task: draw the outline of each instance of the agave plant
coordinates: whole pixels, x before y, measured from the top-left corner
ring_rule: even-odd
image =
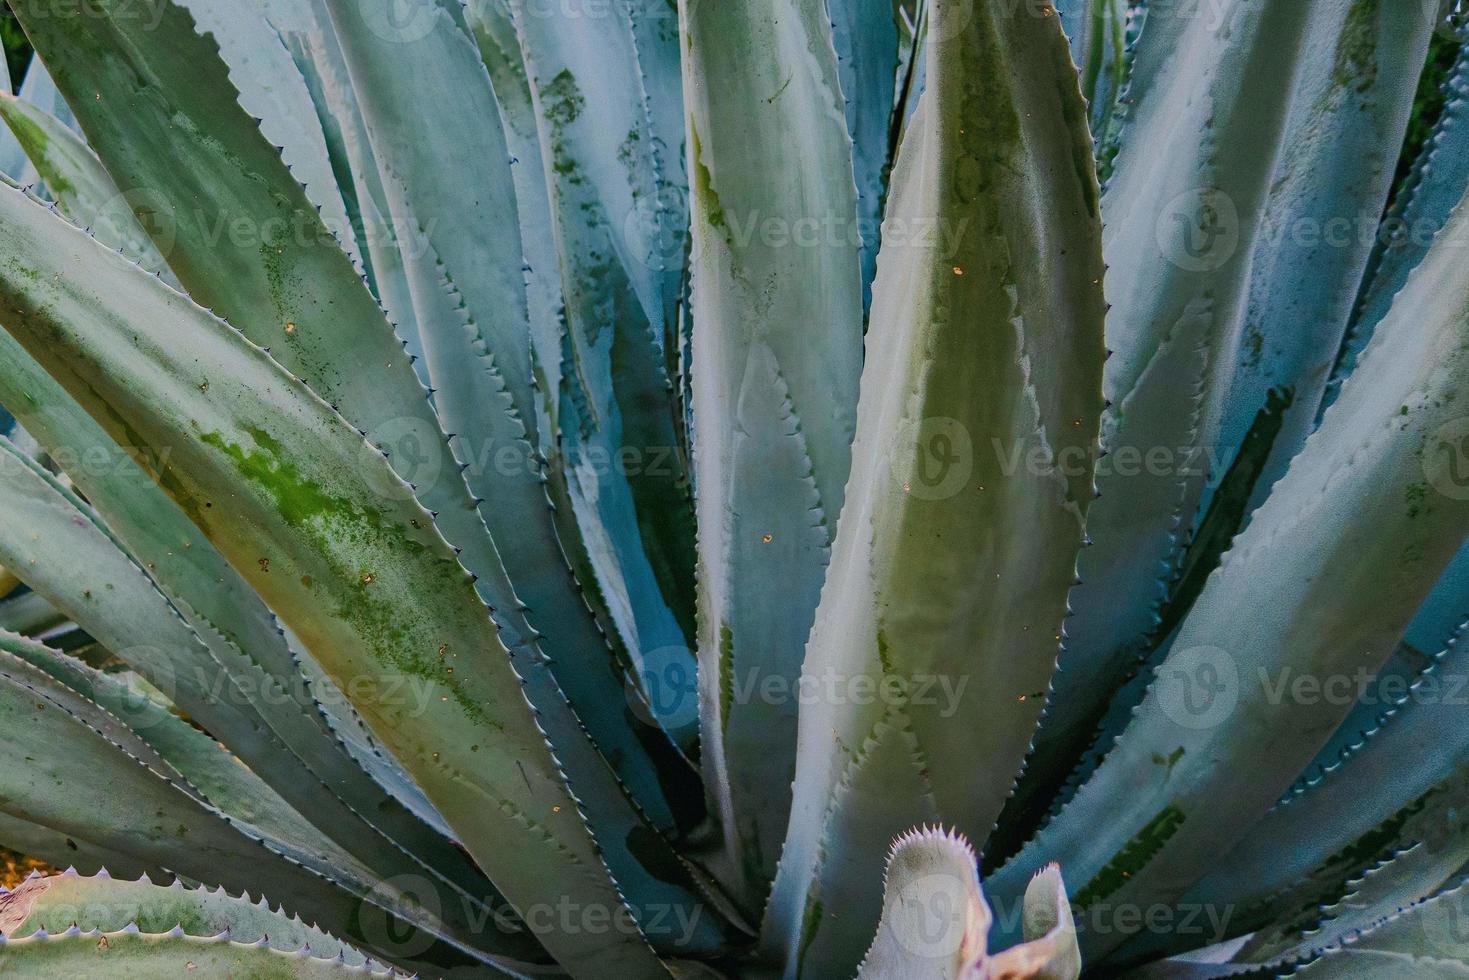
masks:
[[[1469,609],[1469,219],[1468,66],[1456,4],[1430,0],[59,0],[8,0],[37,57],[0,99],[0,406],[0,844],[59,868],[0,893],[0,972],[18,977],[419,975],[962,980],[1136,976],[1462,977],[1469,975],[1466,654],[1455,642]]]

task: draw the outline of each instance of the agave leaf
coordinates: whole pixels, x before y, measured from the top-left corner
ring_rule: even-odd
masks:
[[[325,27],[326,12],[312,8],[311,15],[288,42],[317,109],[335,170],[354,225],[363,244],[363,259],[373,291],[405,345],[421,383],[430,384],[423,348],[403,261],[398,233],[389,217],[389,209],[381,177],[335,33]]]
[[[1376,923],[1437,893],[1469,860],[1469,838],[1461,831],[1445,839],[1417,843],[1405,851],[1377,865],[1350,885],[1351,892],[1339,902],[1322,910],[1323,923],[1290,942],[1281,942],[1277,934],[1275,944],[1267,942],[1266,936],[1257,933],[1240,953],[1238,958],[1261,962],[1277,958],[1303,958],[1313,951],[1336,945]]]
[[[1214,493],[1206,495],[1200,534],[1191,545],[1181,582],[1174,588],[1174,604],[1191,601],[1236,530],[1260,504],[1314,429],[1319,403],[1373,244],[1370,233],[1384,209],[1434,24],[1424,5],[1343,0],[1320,8],[1311,26],[1274,181],[1265,205],[1267,217],[1252,258],[1244,335],[1217,438],[1220,473],[1249,454],[1248,464],[1231,473]]]
[[[475,0],[465,5],[465,12],[491,81],[510,157],[526,267],[526,292],[538,405],[537,417],[541,451],[555,457],[562,383],[563,342],[565,337],[559,267],[546,174],[540,150],[536,110],[508,0]]]
[[[1437,831],[1431,822],[1435,813],[1453,814],[1469,786],[1469,747],[1462,733],[1462,708],[1445,688],[1426,688],[1443,677],[1463,677],[1462,656],[1446,661],[1426,679],[1373,737],[1338,764],[1278,802],[1193,890],[1193,895],[1208,894],[1221,903],[1245,905],[1270,902],[1285,889],[1305,883],[1309,902],[1314,901],[1313,882],[1324,882],[1327,888],[1380,857],[1384,850],[1403,849]],[[1403,766],[1404,758],[1421,759],[1421,764]]]
[[[378,305],[290,170],[243,109],[214,41],[198,36],[191,15],[172,0],[159,0],[142,19],[129,0],[102,0],[84,18],[59,14],[51,6],[67,0],[45,0],[22,11],[30,40],[50,57],[58,85],[72,96],[88,139],[191,296],[225,318],[331,404],[378,445],[400,448],[399,474],[422,484],[421,501],[473,574],[503,578],[501,565],[420,384]],[[158,98],[98,100],[95,93],[132,91],[141,78]]]
[[[561,464],[596,579],[654,715],[687,752],[695,751],[697,738],[696,665],[690,648],[694,604],[693,512],[670,367],[676,358],[674,314],[685,247],[686,187],[676,154],[659,136],[650,93],[677,58],[676,18],[671,5],[648,2],[550,9],[513,0],[509,5],[519,37],[535,118],[565,305],[566,335]],[[684,678],[683,688],[670,692],[666,680]]]
[[[438,388],[436,406],[471,461],[467,472],[472,486],[496,505],[485,513],[498,544],[519,558],[513,592],[506,590],[501,611],[518,618],[516,594],[524,596],[535,618],[515,630],[546,653],[554,679],[542,676],[549,663],[535,649],[515,652],[532,701],[543,714],[546,732],[579,793],[618,880],[638,910],[678,905],[692,912],[696,899],[652,873],[650,856],[627,843],[646,836],[654,849],[666,851],[653,827],[673,825],[670,791],[638,733],[627,723],[629,704],[617,666],[562,557],[532,439],[498,369],[497,341],[479,333],[458,274],[445,264],[430,231],[420,242],[423,255],[405,257],[432,376]],[[425,205],[443,206],[447,199],[432,197],[432,183],[407,179],[443,164],[415,149],[414,123],[429,92],[452,89],[463,93],[479,78],[488,113],[495,111],[480,59],[447,16],[438,15],[437,28],[412,43],[430,46],[411,62],[354,10],[333,8],[378,154],[388,172],[387,186],[398,224],[422,228],[408,208],[410,191]],[[461,70],[464,81],[395,73],[395,66],[422,62]],[[565,688],[581,722],[628,789],[629,801],[585,742],[586,734],[564,706]],[[482,138],[503,140],[497,125],[487,128]],[[460,255],[474,254],[473,242],[459,242]],[[485,216],[485,233],[504,228]],[[503,462],[506,448],[516,455],[513,464]],[[635,811],[636,803],[645,806],[650,818]],[[664,855],[679,876],[676,858]],[[500,201],[513,214],[515,202]],[[484,170],[483,161],[465,166]]]
[[[310,728],[302,738],[299,730],[310,723],[269,678],[232,648],[205,644],[124,550],[106,533],[90,510],[4,440],[0,440],[0,473],[10,504],[6,520],[0,523],[0,555],[22,570],[28,582],[216,737],[227,742],[241,759],[332,839],[383,878],[426,873],[425,865],[395,847],[306,767],[290,746],[309,742],[321,732]],[[485,885],[461,874],[457,881],[470,892],[469,906],[450,905],[450,912],[466,916]],[[347,762],[338,752],[331,752],[317,768],[327,773]],[[386,802],[379,791],[365,798],[374,806]],[[68,562],[49,561],[47,554],[68,554]],[[260,712],[273,703],[285,710]],[[235,662],[214,658],[235,653]],[[446,842],[437,850],[454,855]],[[48,552],[36,547],[44,540]],[[284,742],[277,728],[288,733]]]
[[[408,976],[372,960],[349,966],[338,957],[317,957],[309,950],[286,952],[256,943],[238,943],[226,937],[197,937],[171,932],[153,936],[132,929],[109,934],[71,930],[52,936],[33,936],[0,944],[0,966],[8,976],[39,979],[63,976],[80,980],[103,980],[121,975],[158,976],[186,975],[200,970],[203,976],[266,976],[307,980],[349,980],[364,977],[404,977]]]
[[[864,309],[869,308],[880,239],[880,224],[891,162],[889,140],[895,101],[899,50],[897,19],[893,3],[888,0],[827,0],[847,125],[852,144],[854,173],[857,184],[857,227],[862,243]]]
[[[263,944],[275,950],[292,952],[309,946],[313,955],[324,958],[341,956],[345,965],[362,965],[368,957],[349,945],[264,900],[252,901],[246,895],[235,897],[224,890],[186,886],[176,879],[169,886],[155,884],[145,876],[135,882],[104,874],[88,877],[69,869],[61,874],[32,878],[0,896],[0,932],[10,941],[38,935],[55,936],[74,926],[83,931],[117,932],[132,926],[145,933],[164,934],[179,926],[185,935],[208,939],[223,934],[240,944]]]
[[[974,852],[964,838],[935,830],[909,833],[895,842],[887,858],[882,916],[875,937],[857,973],[858,980],[963,980],[970,965],[983,977],[992,912],[981,890]]]
[[[1033,878],[1025,894],[1023,908],[1023,943],[994,955],[992,968],[997,978],[1020,980],[1075,980],[1081,974],[1082,964],[1075,926],[1067,897],[1065,884],[1058,866],[1049,865]]]
[[[467,880],[482,883],[448,841],[438,840],[382,792],[369,775],[388,782],[414,811],[443,826],[417,788],[392,775],[398,767],[368,753],[357,756],[369,766],[368,774],[344,759],[325,735],[319,705],[342,697],[329,678],[316,676],[316,664],[296,659],[273,616],[245,581],[150,477],[167,464],[166,454],[154,456],[136,446],[121,448],[9,335],[0,330],[0,401],[15,405],[28,428],[105,518],[109,530],[121,539],[200,637],[227,659],[247,656],[274,684],[245,692],[303,760],[345,801],[399,843],[437,867],[470,872]],[[303,682],[301,667],[311,666],[313,683]],[[16,623],[11,629],[32,633]]]
[[[481,360],[492,357],[516,415],[534,442],[535,424],[523,266],[508,153],[488,77],[475,48],[446,8],[435,0],[409,0],[394,12],[386,0],[370,0],[362,4],[325,0],[382,177],[390,217],[410,251],[432,250],[485,334],[460,341],[454,354],[462,357],[470,340],[479,339]],[[475,453],[500,448],[500,442],[482,446],[461,430],[474,464]],[[426,92],[455,92],[453,104],[425,98]],[[450,325],[422,323],[424,332],[438,330],[445,345]],[[435,140],[429,133],[454,132],[452,140]],[[436,383],[440,398],[457,394]],[[429,350],[431,378],[437,357]]]
[[[1076,980],[1082,970],[1076,935],[1059,869],[1050,866],[1030,884],[1021,910],[1026,942],[992,956],[987,950],[992,913],[979,885],[974,852],[963,838],[934,830],[906,834],[895,843],[888,860],[883,914],[876,937],[859,970],[857,980],[976,980],[985,976],[1005,980]]]
[[[1298,73],[1307,56],[1305,38],[1314,10],[1337,0],[1217,6],[1206,0],[1153,0],[1130,83],[1131,116],[1116,172],[1102,203],[1107,222],[1108,358],[1104,390],[1109,403],[1102,440],[1109,457],[1098,468],[1099,501],[1090,509],[1087,531],[1094,544],[1081,555],[1081,578],[1052,704],[1038,734],[1031,768],[1037,777],[1023,786],[1016,812],[1030,812],[1032,798],[1043,799],[1089,741],[1112,692],[1138,660],[1159,621],[1159,608],[1179,547],[1193,527],[1240,342],[1253,246],[1257,240]]]
[[[113,715],[159,755],[201,798],[231,817],[251,826],[257,834],[329,857],[332,864],[348,868],[359,880],[370,880],[370,872],[344,852],[327,842],[322,835],[218,742],[171,712],[168,703],[139,684],[135,675],[102,672],[30,639],[0,632],[0,651],[21,659]]]
[[[70,106],[60,91],[41,57],[37,54],[29,62],[21,85],[16,93],[21,99],[56,118],[64,125],[80,133],[77,121]]]
[[[692,194],[693,390],[699,592],[698,646],[705,783],[723,833],[724,861],[747,906],[757,906],[772,877],[786,823],[795,755],[796,698],[734,697],[772,683],[793,691],[834,536],[850,465],[861,357],[862,291],[855,185],[829,24],[820,5],[778,0],[733,4],[712,0],[684,0],[680,5]],[[772,220],[790,236],[805,228],[804,248],[761,231]]]
[[[472,490],[495,505],[483,513],[501,553],[517,556],[507,594],[492,596],[492,605],[504,611],[526,605],[534,635],[521,632],[524,641],[536,640],[595,742],[660,826],[672,826],[672,811],[661,778],[680,760],[652,757],[626,720],[628,699],[621,670],[578,587],[558,540],[535,433],[535,401],[531,394],[526,303],[513,183],[489,80],[478,53],[446,14],[424,11],[437,26],[411,42],[416,54],[405,61],[402,42],[385,39],[367,18],[375,7],[347,4],[331,8],[385,180],[396,225],[416,229],[417,255],[404,256],[440,415],[453,432]],[[471,139],[462,130],[454,142],[466,154],[460,168],[446,167],[424,127],[446,128],[425,117],[424,105],[449,89],[477,100]],[[459,181],[433,177],[461,170],[483,174],[483,186],[471,195],[481,206],[472,216],[430,226],[415,215],[447,214],[462,192]],[[506,160],[492,177],[487,161]]]
[[[1420,262],[1469,185],[1469,128],[1465,122],[1469,107],[1469,48],[1460,52],[1446,84],[1446,103],[1442,113],[1379,230],[1365,279],[1319,409],[1322,413],[1336,398],[1345,379],[1350,376],[1376,328],[1389,311],[1394,300]]]
[[[1071,802],[991,884],[1004,895],[1018,891],[1022,877],[1045,861],[1060,861],[1083,885],[1073,899],[1078,906],[1174,900],[1211,868],[1218,855],[1240,841],[1336,728],[1350,706],[1340,698],[1297,696],[1289,685],[1303,675],[1325,685],[1378,669],[1392,653],[1416,611],[1469,532],[1469,510],[1451,479],[1457,415],[1453,399],[1469,375],[1469,356],[1461,340],[1469,285],[1449,237],[1405,288],[1355,379],[1223,561],[1190,613],[1127,732]],[[1122,930],[1087,935],[1102,953],[1127,938]],[[1469,222],[1469,209],[1459,210],[1450,227],[1458,232]],[[1241,621],[1240,609],[1256,611]]]
[[[14,179],[19,177],[28,160],[28,156],[13,132],[7,127],[0,130],[0,173]],[[15,91],[7,59],[0,59],[5,62],[0,64],[0,95],[12,95]]]
[[[989,834],[1021,768],[1053,669],[1092,485],[1091,467],[1101,411],[1102,327],[1100,224],[1084,110],[1067,48],[1054,19],[935,12],[930,37],[929,84],[899,156],[886,224],[909,238],[884,236],[847,508],[806,657],[803,690],[835,693],[802,701],[795,804],[768,921],[782,954],[826,975],[851,967],[878,911],[876,858],[883,838],[857,837],[837,846],[831,835],[860,806],[864,834],[893,836],[934,805],[941,820],[978,839]],[[949,249],[910,237],[922,226],[958,232]],[[906,741],[906,749],[877,753],[857,749],[872,737]],[[917,780],[921,796],[889,789]],[[1067,241],[1065,257],[1053,250],[1052,231]],[[812,911],[823,904],[841,914],[823,919]]]
[[[1435,700],[1437,684],[1458,685],[1466,675],[1463,658],[1469,654],[1461,641],[1469,616],[1469,547],[1461,549],[1417,613],[1396,653],[1358,696],[1358,703],[1304,773],[1299,777],[1286,798],[1301,794],[1383,732],[1395,728],[1405,715],[1419,711],[1421,699]],[[1446,730],[1443,742],[1425,747],[1438,753],[1440,758],[1451,757],[1459,745],[1453,730]]]
[[[113,870],[120,874],[133,877],[146,873],[166,874],[162,868],[151,867],[130,856],[103,848],[84,840],[78,840],[47,827],[16,818],[0,811],[0,844],[17,853],[27,855],[57,867],[75,867],[88,872]]]
[[[89,230],[102,243],[118,249],[150,271],[161,272],[166,265],[96,156],[79,136],[55,117],[21,99],[0,94],[0,116],[20,141],[33,166],[37,169],[64,215],[75,224]]]
[[[344,199],[333,172],[324,135],[305,82],[279,32],[263,15],[264,0],[179,0],[193,17],[199,31],[212,35],[229,70],[229,79],[238,91],[238,105],[258,121],[261,134],[280,151],[281,158],[319,212],[322,223],[359,268],[363,261]]]
[[[1462,885],[1391,916],[1346,940],[1292,975],[1313,980],[1328,978],[1350,978],[1354,980],[1407,980],[1411,978],[1456,978],[1469,976],[1469,944],[1465,940],[1461,925],[1469,895],[1469,885]]]
[[[0,602],[0,629],[27,635],[41,635],[66,624],[68,618],[42,596],[32,591],[26,591]]]
[[[621,922],[627,914],[531,713],[498,632],[453,551],[384,460],[342,417],[229,327],[14,191],[0,195],[6,268],[0,276],[0,315],[15,337],[114,435],[154,449],[173,447],[162,485],[334,677],[357,677],[354,705],[385,746],[399,758],[505,896],[520,909],[570,900],[594,905]],[[539,935],[571,972],[618,967],[635,976],[660,974],[661,968],[635,930],[592,933],[549,929]],[[56,277],[61,268],[88,269],[86,276]],[[429,695],[415,703],[403,693],[415,689]]]
[[[321,876],[328,866],[301,864],[312,859],[303,852],[283,853],[227,821],[220,814],[160,776],[149,761],[158,759],[128,733],[115,742],[106,733],[122,727],[69,691],[37,672],[17,673],[12,662],[0,674],[0,701],[6,752],[28,764],[5,768],[0,787],[6,814],[110,851],[126,852],[147,867],[166,867],[195,880],[234,888],[259,887],[289,896],[295,907],[311,910],[323,927],[375,951],[395,950],[391,931],[370,935],[374,916],[367,904],[389,918],[376,921],[380,927],[410,930],[418,947],[403,958],[448,966],[466,963],[465,955],[439,941],[451,935],[431,913],[409,907],[392,885],[372,889],[339,873],[333,881]]]

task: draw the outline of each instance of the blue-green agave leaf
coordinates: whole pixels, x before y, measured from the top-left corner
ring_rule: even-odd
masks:
[[[1368,271],[1320,406],[1321,413],[1335,400],[1345,379],[1350,376],[1375,331],[1413,270],[1421,262],[1469,185],[1469,127],[1466,123],[1469,95],[1469,48],[1461,51],[1446,83],[1446,103],[1432,133],[1412,167],[1408,179],[1384,219],[1376,237]]]
[[[655,718],[687,752],[695,752],[697,736],[696,666],[691,648],[694,602],[694,547],[692,499],[671,367],[676,361],[675,306],[680,297],[687,192],[679,157],[680,142],[669,147],[653,107],[682,97],[678,86],[676,13],[671,5],[655,2],[620,3],[581,11],[510,0],[537,124],[538,156],[544,168],[566,320],[560,463],[597,583]]]
[[[779,0],[734,4],[713,0],[682,0],[680,8],[691,183],[694,455],[698,526],[698,642],[702,759],[708,794],[722,833],[724,875],[756,909],[772,878],[786,826],[795,759],[797,698],[759,696],[763,684],[795,691],[850,468],[862,350],[861,255],[853,165],[829,21],[820,5]]]
[[[88,230],[102,243],[117,249],[150,271],[161,272],[167,267],[100,162],[85,141],[58,119],[22,99],[0,94],[0,115],[18,139],[64,215],[75,224]]]
[[[345,965],[360,966],[368,959],[362,952],[263,899],[254,902],[246,895],[234,896],[224,890],[187,886],[176,878],[171,885],[155,884],[146,876],[132,882],[109,873],[86,877],[70,869],[60,874],[33,877],[0,895],[0,931],[8,941],[40,935],[56,936],[74,926],[83,931],[119,932],[131,926],[145,933],[165,933],[179,927],[185,935],[209,939],[224,934],[237,943],[256,944],[291,953],[309,946],[312,954],[320,958],[341,957]]]
[[[162,486],[280,616],[332,676],[356,679],[353,704],[384,745],[399,758],[507,899],[520,908],[569,900],[595,904],[623,923],[628,915],[534,718],[502,641],[466,570],[380,453],[325,403],[234,330],[13,190],[1,195],[0,321],[111,434],[153,449],[173,448]],[[634,928],[595,934],[546,928],[538,937],[572,973],[618,968],[635,977],[665,972]],[[85,275],[56,276],[62,268],[88,270]],[[403,694],[416,688],[428,695],[416,702]]]
[[[897,14],[892,0],[826,0],[838,62],[838,77],[845,107],[848,134],[852,141],[854,175],[857,183],[857,230],[862,242],[864,305],[869,308],[880,239],[880,225],[891,163],[890,136],[895,103],[899,53]]]
[[[303,852],[288,853],[248,832],[159,774],[168,769],[148,748],[98,708],[23,662],[9,660],[0,674],[0,704],[6,753],[28,764],[5,767],[1,789],[7,815],[110,850],[130,854],[146,866],[167,868],[196,881],[235,889],[262,888],[289,896],[294,908],[310,910],[320,926],[364,948],[401,954],[388,930],[398,929],[414,935],[418,948],[400,959],[453,966],[473,961],[445,942],[458,944],[429,911],[411,906],[394,885],[375,886],[351,879],[344,869],[330,869]]]
[[[874,301],[848,500],[804,666],[795,796],[791,824],[767,920],[768,942],[788,962],[825,977],[853,968],[878,913],[881,845],[929,814],[976,840],[988,836],[1021,770],[1054,668],[1088,505],[1102,404],[1103,320],[1101,229],[1085,114],[1068,50],[1054,18],[1031,18],[933,8],[928,87],[898,157]],[[910,237],[917,228],[948,229],[952,239]],[[1060,253],[1043,227],[1065,235],[1066,251]]]
[[[1131,115],[1115,174],[1105,197],[1109,357],[1104,390],[1109,403],[1101,440],[1108,455],[1098,464],[1099,499],[1089,513],[1087,531],[1093,543],[1081,556],[1081,579],[1051,707],[1039,732],[1031,771],[1040,782],[1022,787],[1022,799],[1047,794],[1046,782],[1065,772],[1092,735],[1111,694],[1150,643],[1180,546],[1190,533],[1207,477],[1244,324],[1252,251],[1263,230],[1263,215],[1299,72],[1313,50],[1305,44],[1314,11],[1341,0],[1234,5],[1224,10],[1206,0],[1153,0],[1128,89]]]
[[[1454,401],[1469,375],[1469,348],[1463,342],[1469,283],[1451,241],[1424,260],[1344,394],[1215,572],[1184,623],[1137,714],[1115,747],[1063,811],[990,882],[1000,894],[1016,894],[1025,875],[1047,861],[1059,861],[1082,885],[1072,897],[1077,906],[1175,900],[1239,842],[1313,757],[1351,707],[1339,697],[1295,695],[1300,677],[1324,687],[1380,668],[1399,643],[1413,616],[1469,532],[1469,507],[1451,477],[1460,413]],[[1099,954],[1127,939],[1120,929],[1083,938]],[[1469,222],[1469,209],[1460,209],[1450,225],[1461,232]]]

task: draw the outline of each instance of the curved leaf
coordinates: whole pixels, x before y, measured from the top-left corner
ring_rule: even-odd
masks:
[[[1351,707],[1340,698],[1297,695],[1299,677],[1324,686],[1379,668],[1392,653],[1416,611],[1469,533],[1469,505],[1452,480],[1460,413],[1454,399],[1469,378],[1469,351],[1463,343],[1469,286],[1453,237],[1469,227],[1469,209],[1459,209],[1443,242],[1417,271],[1351,383],[1212,577],[1184,623],[1143,704],[1116,746],[1072,800],[1026,849],[990,881],[1000,895],[1016,894],[1025,876],[1047,861],[1058,861],[1084,885],[1072,898],[1078,906],[1175,900],[1247,833],[1315,754]],[[1121,929],[1085,936],[1093,952],[1106,952],[1128,938]]]
[[[723,834],[725,873],[748,907],[757,907],[774,870],[785,828],[794,764],[796,706],[793,698],[734,697],[733,690],[755,691],[764,683],[794,688],[816,605],[849,473],[862,352],[862,286],[855,186],[830,24],[820,5],[789,0],[680,0],[680,9],[691,184],[694,454],[698,540],[698,650],[704,779]]]
[[[530,710],[497,631],[455,554],[381,456],[337,414],[239,334],[14,191],[0,194],[0,321],[112,435],[151,448],[172,447],[170,467],[159,476],[163,487],[281,617],[333,677],[355,679],[354,704],[373,731],[402,762],[507,898],[520,909],[571,899],[602,908],[616,922],[627,915]],[[574,972],[614,964],[635,976],[663,972],[635,929],[602,933],[556,930],[542,920],[540,936],[556,958]],[[47,269],[87,268],[86,276],[57,277]],[[416,703],[404,695],[415,689],[428,695]]]
[[[1068,51],[1055,20],[946,8],[932,10],[928,86],[899,156],[873,307],[848,502],[807,653],[801,691],[822,693],[802,700],[795,805],[767,922],[770,946],[821,976],[853,968],[880,906],[877,885],[882,842],[929,815],[978,840],[988,836],[1021,770],[1053,671],[1088,506],[1102,403],[1103,320],[1101,228],[1085,113]],[[919,239],[920,228],[955,236]]]

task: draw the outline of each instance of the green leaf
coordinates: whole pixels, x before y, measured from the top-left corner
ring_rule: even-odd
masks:
[[[98,522],[89,509],[7,441],[0,438],[0,484],[6,489],[10,507],[0,525],[0,553],[28,582],[214,736],[226,742],[241,759],[330,838],[382,878],[430,873],[424,863],[394,846],[322,780],[345,781],[336,771],[349,763],[333,745],[320,746],[323,735],[261,670],[228,644],[206,643],[156,588],[153,582]],[[448,906],[467,931],[472,909],[486,890],[478,876],[455,875],[456,863],[446,863],[443,875],[467,894],[467,904]],[[418,844],[428,837],[430,846],[419,850],[456,861],[447,841],[433,848],[431,836],[420,830],[408,841]],[[318,746],[314,772],[293,749]],[[377,808],[387,802],[381,792],[369,792],[364,801]],[[420,688],[411,697],[424,700],[432,695]],[[67,561],[55,561],[50,555],[67,555]]]
[[[519,37],[532,104],[564,300],[566,346],[559,463],[596,580],[655,716],[686,751],[694,752],[697,739],[693,652],[694,568],[693,508],[670,368],[676,358],[675,310],[685,247],[685,188],[676,150],[661,139],[649,82],[670,81],[678,99],[676,14],[670,5],[644,1],[611,5],[599,16],[513,0],[508,4]],[[670,675],[685,679],[682,690],[670,696]]]
[[[0,771],[0,795],[6,815],[104,849],[129,854],[146,867],[165,867],[194,880],[236,889],[259,888],[288,897],[294,910],[308,909],[322,927],[372,951],[444,967],[465,964],[467,957],[439,940],[448,934],[432,914],[410,906],[393,886],[375,888],[339,873],[333,881],[322,875],[329,868],[303,852],[284,853],[251,835],[160,775],[158,758],[106,713],[22,662],[10,660],[0,672],[0,740],[8,756],[26,762]],[[415,951],[399,950],[391,937],[393,928],[413,937]]]
[[[879,263],[848,500],[806,658],[801,709],[795,804],[767,923],[771,947],[821,976],[852,969],[879,911],[878,862],[883,843],[907,827],[933,817],[975,839],[987,838],[1020,772],[1054,667],[1088,504],[1102,404],[1103,322],[1101,228],[1085,113],[1067,47],[1054,19],[932,10],[928,86],[899,153]],[[808,930],[801,922],[817,901],[842,913]],[[1068,242],[1064,257],[1050,249],[1053,234]]]
[[[160,977],[186,975],[199,971],[204,976],[264,976],[310,980],[349,980],[362,977],[404,977],[401,973],[372,961],[358,966],[348,966],[336,958],[317,958],[307,951],[287,953],[255,944],[237,943],[227,938],[181,936],[175,934],[147,935],[127,930],[114,934],[68,930],[55,936],[35,937],[0,944],[0,966],[9,976],[39,980],[61,976],[79,980],[102,980],[123,975]]]
[[[242,109],[258,120],[261,134],[280,151],[281,158],[319,211],[322,223],[358,266],[362,266],[359,248],[342,193],[332,170],[327,145],[309,91],[277,28],[262,13],[269,4],[262,0],[180,0],[193,17],[200,32],[207,32],[218,45]]]
[[[725,680],[751,692],[771,683],[793,691],[819,595],[849,471],[862,352],[862,291],[855,183],[829,22],[819,4],[772,0],[734,4],[716,0],[682,0],[680,7],[691,180],[694,444],[699,577],[698,640],[704,773],[722,833],[724,876],[748,907],[758,907],[771,879],[785,832],[794,766],[797,706],[795,697],[720,696]]]
[[[385,747],[399,758],[497,886],[520,909],[569,900],[601,908],[616,921],[627,915],[527,703],[505,649],[468,573],[379,452],[325,403],[227,325],[55,218],[18,192],[0,193],[0,315],[13,334],[113,436],[156,451],[171,446],[170,466],[159,478],[165,489],[335,678],[355,678],[353,703]],[[635,976],[660,974],[661,968],[636,932],[553,931],[542,921],[541,939],[572,972],[615,967]],[[428,695],[416,702],[404,694],[416,689]],[[62,268],[88,272],[57,277]]]
[[[104,673],[32,640],[0,632],[0,650],[21,659],[96,704],[123,723],[162,758],[203,799],[232,818],[247,824],[255,834],[322,855],[335,865],[347,868],[359,880],[370,880],[371,872],[329,841],[218,741],[171,712],[169,703],[132,672]]]
[[[1274,176],[1297,77],[1308,55],[1307,30],[1316,10],[1339,0],[1265,4],[1257,11],[1215,11],[1208,0],[1154,0],[1150,5],[1129,88],[1130,116],[1115,174],[1104,196],[1108,348],[1104,391],[1109,402],[1101,439],[1109,455],[1097,466],[1099,499],[1088,514],[1089,547],[1084,551],[1055,696],[1040,731],[1022,798],[1045,797],[1086,747],[1110,698],[1154,641],[1161,605],[1182,545],[1193,530],[1201,494],[1211,473],[1222,413],[1244,330],[1251,255],[1263,232],[1263,210]]]
[[[45,0],[20,12],[30,39],[47,58],[58,85],[70,98],[89,141],[193,299],[223,317],[331,404],[377,445],[400,447],[400,476],[422,484],[421,500],[471,572],[493,580],[504,572],[421,385],[377,303],[291,171],[238,102],[238,92],[213,40],[198,34],[190,14],[173,0],[160,0],[141,18],[129,0],[102,0],[84,17],[67,16],[66,0]],[[150,99],[121,96],[145,84]]]
[[[318,705],[341,697],[330,678],[318,677],[315,663],[298,663],[273,616],[249,585],[157,485],[152,477],[168,464],[167,453],[152,454],[137,446],[119,446],[9,335],[0,330],[0,402],[14,407],[15,413],[107,522],[108,531],[119,538],[203,641],[221,657],[224,666],[238,665],[252,681],[240,690],[300,758],[348,804],[394,840],[438,868],[454,873],[476,893],[484,883],[449,841],[440,839],[386,795],[371,777],[392,781],[401,798],[442,826],[418,790],[393,775],[398,770],[370,752],[356,754],[371,767],[365,773],[334,744]],[[301,666],[312,668],[314,684],[303,680]],[[19,622],[9,628],[29,633]],[[304,792],[311,783],[291,786]]]
[[[0,115],[18,139],[62,211],[73,223],[88,230],[103,244],[116,248],[150,271],[161,272],[166,266],[114,183],[84,140],[53,116],[21,99],[0,94]]]
[[[163,934],[180,927],[184,935],[207,939],[225,934],[239,944],[262,944],[278,951],[292,952],[309,946],[314,956],[325,958],[341,956],[346,965],[361,966],[367,957],[334,937],[273,906],[264,898],[254,902],[246,895],[234,896],[221,889],[188,887],[176,879],[168,887],[152,883],[147,876],[129,882],[105,873],[90,878],[69,870],[63,874],[33,877],[0,896],[0,930],[9,942],[42,934],[57,936],[73,926],[84,932],[116,933],[131,926],[144,933]]]
[[[1460,886],[1395,914],[1327,951],[1325,955],[1292,974],[1307,980],[1348,980],[1393,980],[1455,978],[1469,976],[1469,948],[1460,925],[1469,896],[1469,884]]]
[[[1367,233],[1385,208],[1434,23],[1424,6],[1371,0],[1342,0],[1322,8],[1309,30],[1307,48],[1266,210],[1266,228],[1251,260],[1250,311],[1219,435],[1220,467],[1227,466],[1272,391],[1287,393],[1291,403],[1256,482],[1251,509],[1261,503],[1316,425],[1318,408],[1375,239]]]
[[[1015,894],[1024,876],[1046,861],[1060,861],[1092,901],[1148,904],[1175,900],[1247,834],[1319,749],[1351,707],[1340,698],[1321,695],[1363,672],[1370,676],[1392,654],[1418,608],[1469,532],[1469,508],[1453,479],[1462,423],[1456,399],[1469,377],[1469,350],[1463,345],[1469,284],[1453,240],[1469,223],[1469,210],[1459,209],[1441,241],[1409,283],[1343,394],[1216,571],[1184,623],[1146,698],[1116,746],[1066,807],[991,883],[1002,894]],[[1086,935],[1093,952],[1106,952],[1127,937],[1117,931]],[[1165,766],[1154,761],[1182,750],[1181,758]]]

